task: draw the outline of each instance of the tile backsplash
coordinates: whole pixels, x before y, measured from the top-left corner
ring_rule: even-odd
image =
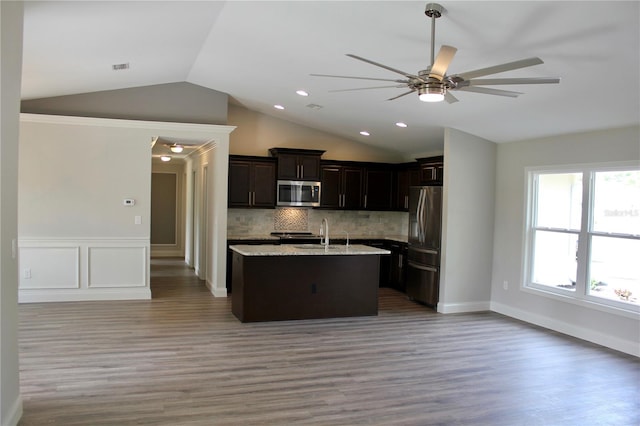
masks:
[[[339,233],[347,232],[351,235],[366,236],[405,235],[408,229],[408,212],[357,211],[323,210],[292,208],[278,208],[274,209],[228,209],[228,235],[267,235],[274,231],[306,231],[318,234],[322,219],[326,217],[329,222],[330,234],[337,237]]]

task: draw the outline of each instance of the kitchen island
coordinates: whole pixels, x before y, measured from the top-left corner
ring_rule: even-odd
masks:
[[[391,254],[388,250],[361,245],[331,245],[327,247],[316,244],[295,245],[230,245],[233,255],[233,273],[232,312],[241,322],[307,319],[378,315],[379,256]]]

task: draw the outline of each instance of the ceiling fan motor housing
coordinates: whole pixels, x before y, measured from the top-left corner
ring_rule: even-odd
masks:
[[[434,3],[428,3],[426,6],[425,11],[425,15],[426,15],[431,18],[437,18],[441,17],[444,10],[444,9],[440,4]]]

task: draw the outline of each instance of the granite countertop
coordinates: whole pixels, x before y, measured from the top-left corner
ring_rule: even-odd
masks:
[[[244,256],[273,256],[326,255],[379,255],[390,254],[391,251],[358,244],[350,245],[331,245],[327,248],[318,244],[289,244],[285,245],[233,245],[228,248]]]
[[[241,235],[229,235],[227,236],[227,240],[234,240],[238,241],[245,240],[256,240],[275,241],[279,241],[280,239],[279,237],[275,236],[262,234],[256,235],[250,235],[245,234]]]

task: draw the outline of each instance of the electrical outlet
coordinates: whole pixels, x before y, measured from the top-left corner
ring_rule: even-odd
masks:
[[[503,286],[504,290],[508,290],[508,281],[506,280],[503,281]]]
[[[29,268],[25,268],[23,271],[23,278],[26,279],[31,279],[31,269]]]

